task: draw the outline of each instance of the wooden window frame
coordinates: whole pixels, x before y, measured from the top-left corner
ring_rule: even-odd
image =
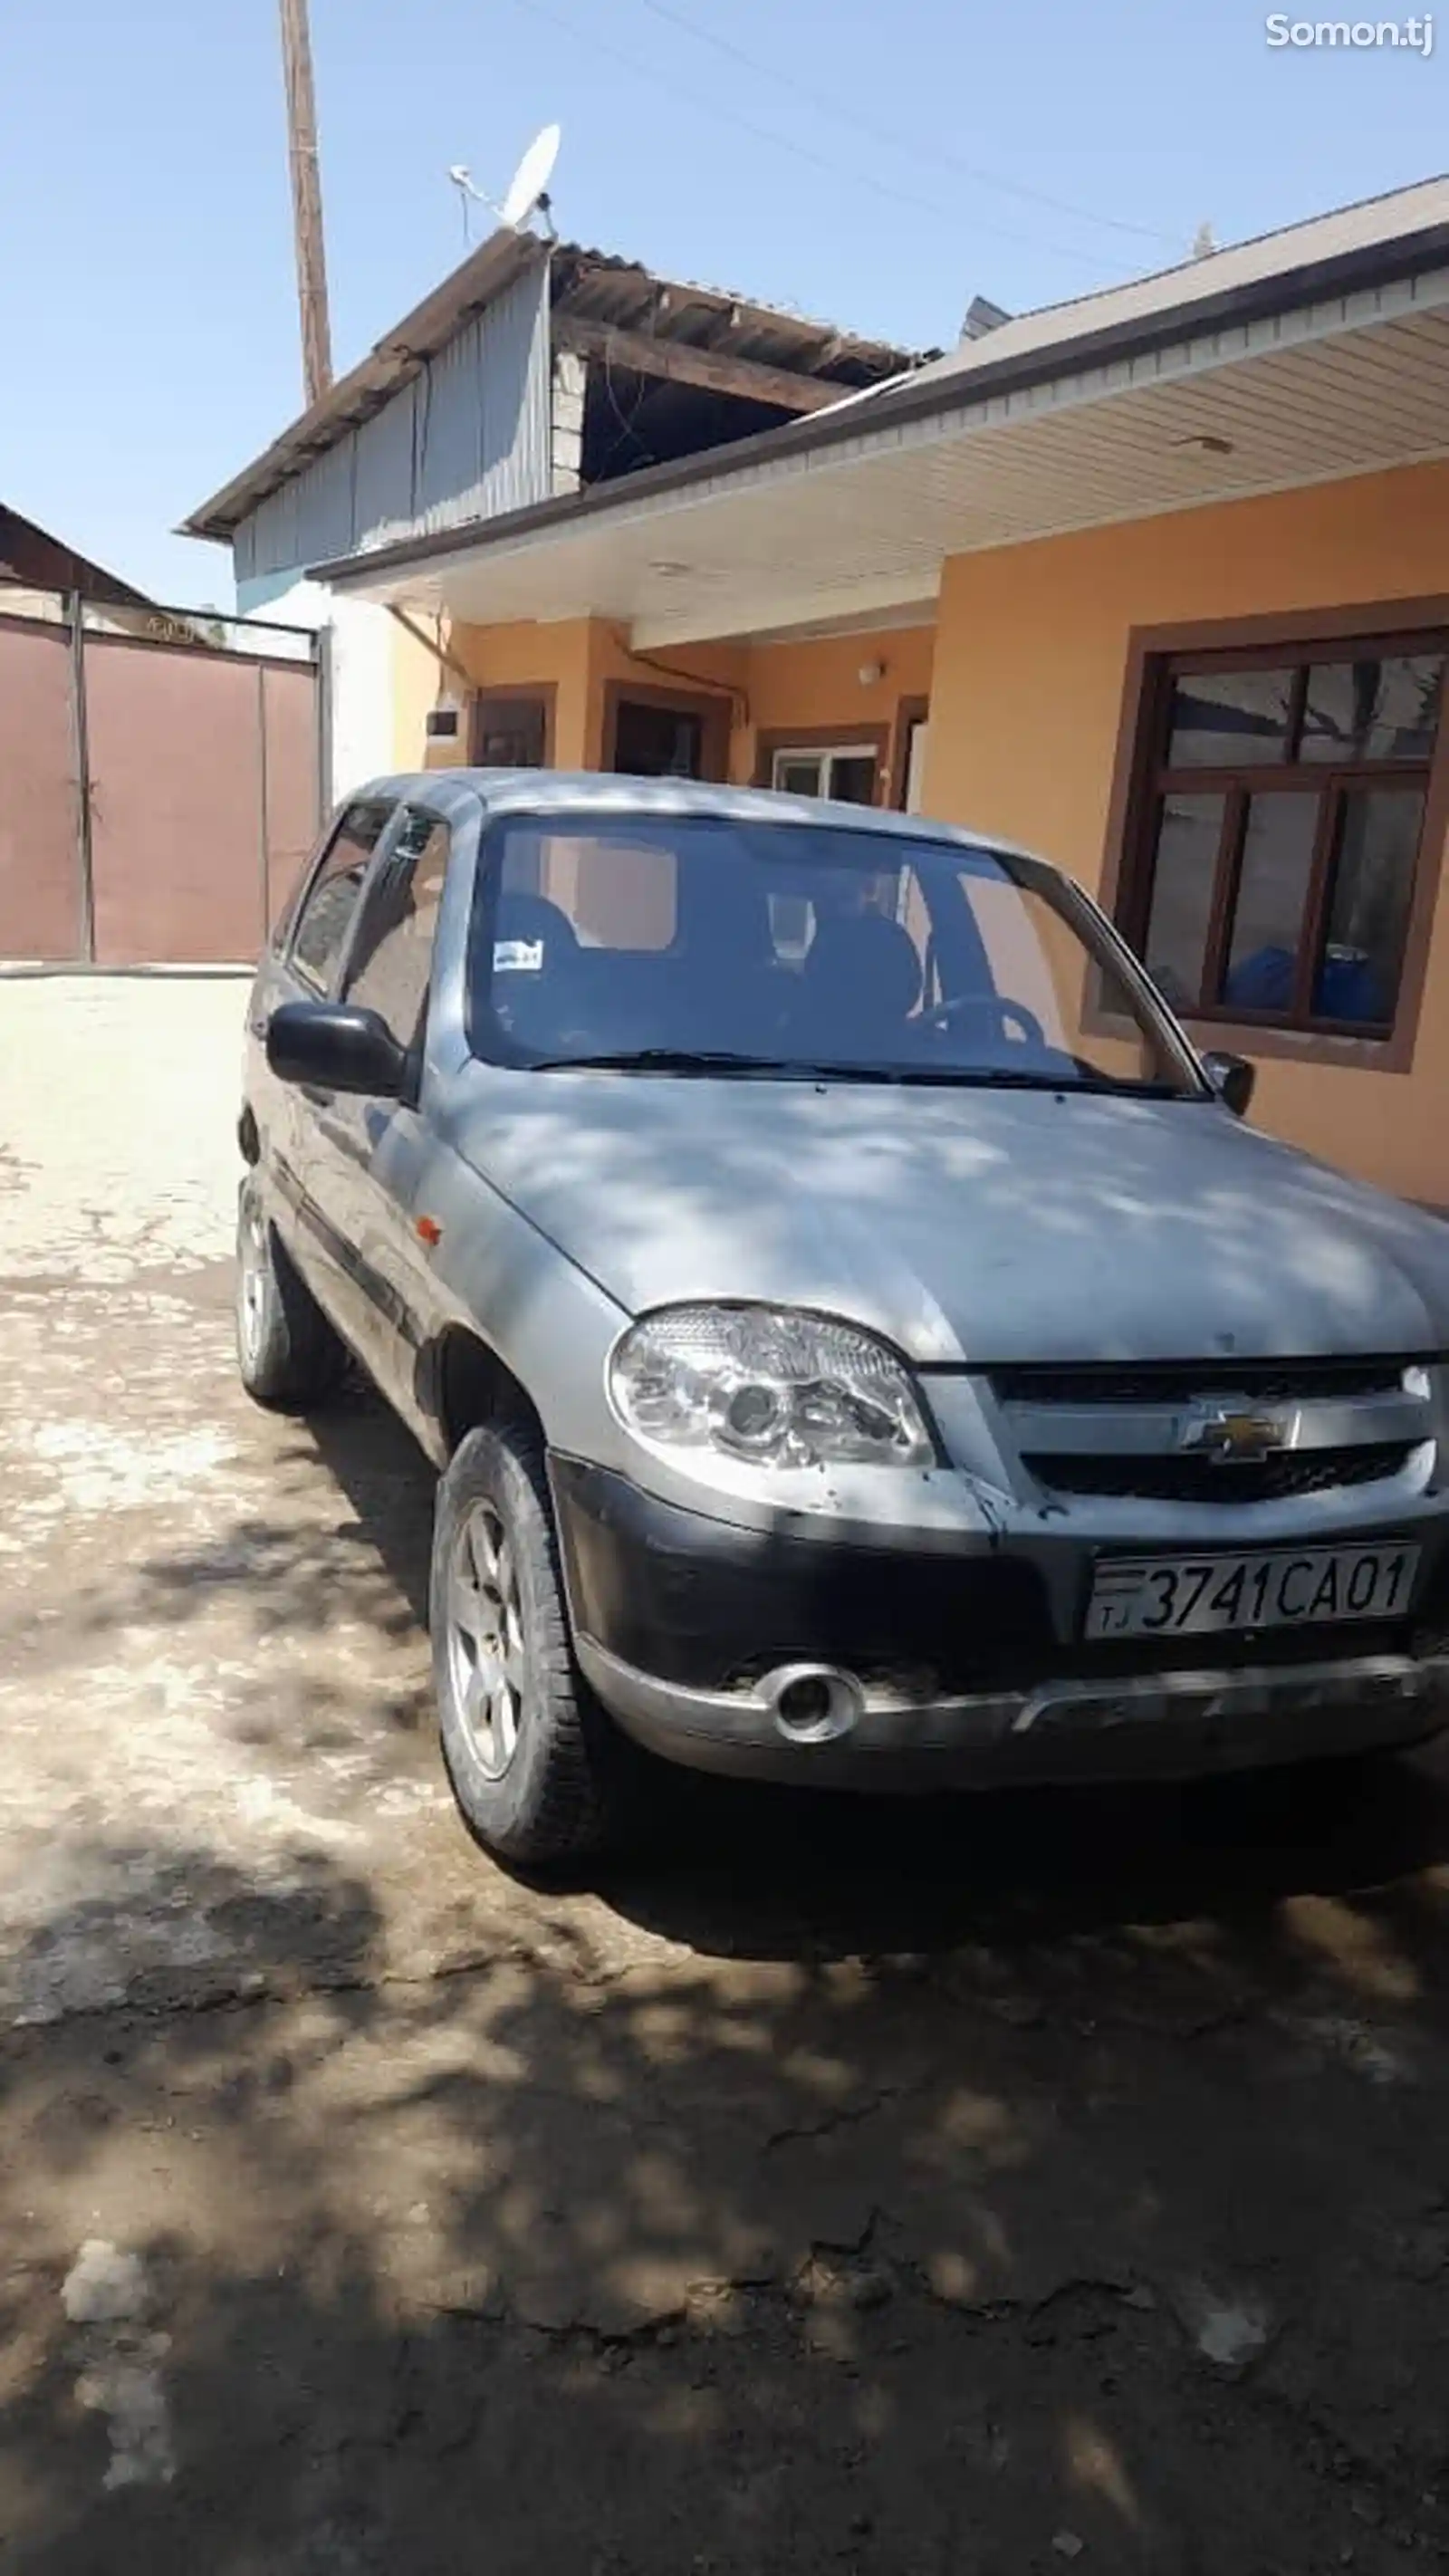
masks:
[[[756,736],[754,785],[771,788],[776,754],[796,752],[808,755],[825,751],[851,756],[871,754],[875,763],[875,792],[871,801],[876,809],[886,804],[892,776],[889,754],[891,730],[888,724],[847,722],[837,725],[788,727],[760,731]]]
[[[1422,786],[1425,801],[1392,1031],[1380,1035],[1297,1013],[1256,1015],[1230,1005],[1197,1005],[1178,1013],[1205,1043],[1251,1054],[1401,1073],[1412,1066],[1449,823],[1449,692],[1429,761],[1206,767],[1172,772],[1173,790],[1228,796],[1208,939],[1208,967],[1221,963],[1241,864],[1245,800],[1262,786],[1271,794],[1313,783],[1323,800],[1305,913],[1295,1003],[1305,1001],[1325,907],[1331,899],[1332,829],[1345,790],[1354,786]],[[1130,631],[1100,900],[1123,934],[1141,954],[1151,897],[1154,811],[1164,772],[1172,678],[1184,667],[1273,668],[1274,656],[1300,667],[1299,700],[1310,662],[1340,658],[1345,645],[1371,643],[1379,654],[1449,650],[1449,597],[1359,603],[1336,609]],[[1092,1022],[1107,1034],[1121,1024],[1093,1012]]]
[[[480,750],[484,708],[491,704],[525,701],[542,705],[544,717],[544,758],[541,766],[547,770],[555,765],[557,683],[547,681],[476,685],[469,700],[467,745],[468,763],[474,767],[484,766],[478,756]]]

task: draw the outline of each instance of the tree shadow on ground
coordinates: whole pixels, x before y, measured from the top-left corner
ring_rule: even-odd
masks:
[[[1356,2064],[1325,2021],[1247,2018],[1208,1954],[1192,1962],[1193,2015],[1173,2011],[1174,1983],[1083,1974],[1042,2005],[999,1956],[736,1963],[654,1951],[623,1973],[594,1974],[584,1938],[447,1977],[385,1970],[380,1901],[366,1879],[311,1858],[269,1880],[169,1847],[149,1863],[235,1941],[208,1981],[145,1985],[121,2006],[10,2034],[0,2066],[7,2152],[0,2182],[6,2336],[0,2410],[1,2561],[34,2576],[408,2570],[410,2576],[855,2570],[861,2576],[1051,2569],[1078,2539],[1097,2565],[1241,2576],[1244,2569],[1405,2568],[1449,2531],[1438,2505],[1440,2278],[1449,2256],[1441,2171],[1445,2094],[1437,1997],[1399,1995],[1399,2066]],[[135,2260],[99,2313],[75,2265],[87,2238]],[[1404,1963],[1413,1919],[1380,1926],[1379,1973]]]

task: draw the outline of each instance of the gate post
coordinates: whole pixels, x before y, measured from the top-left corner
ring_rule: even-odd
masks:
[[[68,603],[71,643],[71,710],[77,798],[77,855],[80,884],[80,926],[83,963],[92,965],[96,962],[95,901],[91,824],[91,785],[89,762],[84,649],[83,603],[80,592],[71,592]]]

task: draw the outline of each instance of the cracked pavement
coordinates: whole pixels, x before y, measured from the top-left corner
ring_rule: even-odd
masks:
[[[485,1860],[458,1825],[437,1764],[421,1626],[430,1478],[402,1431],[362,1397],[305,1426],[253,1412],[231,1376],[228,1263],[242,986],[235,978],[0,979],[0,1476],[0,2081],[0,2565],[34,2576],[308,2576],[798,2571],[1009,2576],[1070,2564],[1204,2576],[1425,2568],[1449,2554],[1449,2452],[1441,2419],[1449,2336],[1449,1760],[1182,1790],[869,1806],[682,1782],[669,1786],[654,1847],[576,1890],[525,1885]]]

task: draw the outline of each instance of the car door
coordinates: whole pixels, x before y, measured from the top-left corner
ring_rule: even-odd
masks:
[[[344,963],[340,998],[378,1013],[410,1058],[410,1077],[399,1100],[336,1094],[318,1114],[319,1152],[314,1185],[322,1221],[350,1242],[356,1321],[350,1337],[382,1391],[407,1415],[412,1413],[414,1368],[420,1338],[419,1307],[427,1287],[426,1248],[413,1231],[411,1195],[424,1144],[417,1103],[433,947],[451,847],[450,827],[443,816],[418,801],[405,804],[370,879]]]
[[[327,1129],[339,1106],[335,1095],[309,1086],[277,1086],[289,1096],[286,1123],[271,1157],[276,1185],[285,1207],[284,1228],[289,1246],[315,1294],[355,1348],[366,1314],[354,1274],[352,1241],[338,1192],[327,1184],[333,1150]],[[292,921],[283,960],[283,984],[274,998],[335,999],[359,914],[366,876],[398,807],[393,797],[358,798],[345,807]]]

